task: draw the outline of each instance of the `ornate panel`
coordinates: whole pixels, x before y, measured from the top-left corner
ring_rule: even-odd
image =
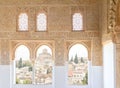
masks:
[[[14,54],[16,48],[20,45],[24,45],[28,47],[30,51],[30,56],[31,54],[30,58],[33,62],[34,61],[36,57],[36,53],[37,47],[38,49],[40,45],[49,45],[50,47],[53,51],[53,60],[55,56],[54,54],[55,50],[54,52],[54,42],[52,39],[51,41],[47,40],[35,40],[37,41],[33,40],[11,40],[10,45],[10,53],[11,57],[10,55],[11,58],[9,59],[14,60],[15,55]]]
[[[101,66],[102,64],[102,46],[100,38],[95,38],[92,42],[92,65],[97,66]]]
[[[116,17],[117,13],[117,8],[118,0],[109,0],[108,11],[108,32],[113,32],[116,25],[116,19],[117,21]]]
[[[65,64],[64,59],[64,48],[65,50],[64,45],[64,39],[56,39],[55,42],[55,65],[60,66],[64,65]]]
[[[48,19],[48,28],[51,32],[54,31],[65,31],[63,32],[70,30],[71,26],[71,19],[70,14],[70,10],[68,6],[64,6],[60,7],[51,7],[49,8],[49,12],[48,16],[49,14]]]
[[[99,14],[99,10],[98,5],[94,5],[92,6],[88,6],[87,9],[86,13],[87,11],[86,16],[86,23],[87,27],[86,28],[87,30],[96,31],[99,29],[99,17],[100,19]]]
[[[4,65],[8,65],[10,63],[9,54],[9,40],[4,39],[3,41],[2,39],[1,46],[1,64]]]

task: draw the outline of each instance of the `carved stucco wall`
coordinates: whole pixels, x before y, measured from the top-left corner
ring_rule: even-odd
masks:
[[[9,40],[7,39],[2,39],[4,40],[0,40],[2,41],[1,44],[1,64],[9,64],[10,60],[9,62]]]
[[[102,5],[102,15],[101,13],[102,19],[102,28],[101,26],[102,30],[102,39],[106,38],[104,36],[106,35],[108,26],[107,23],[108,22],[107,18],[108,14],[107,16],[108,12],[107,14],[108,1],[107,3],[108,0],[103,0]]]
[[[116,64],[116,69],[115,67],[116,71],[116,88],[120,88],[120,83],[119,85],[120,81],[120,0],[103,0],[103,4],[102,17],[102,23],[103,21],[102,25],[103,23],[102,30],[102,41],[103,43],[107,41],[112,40],[115,44],[116,48],[115,46],[116,50],[116,59],[115,57],[116,61],[115,60]]]
[[[36,53],[39,47],[43,45],[47,45],[50,49],[51,47],[52,52],[54,52],[55,52],[55,48],[54,45],[55,47],[54,43],[55,44],[53,40],[48,41],[50,40],[11,40],[10,43],[10,60],[14,60],[15,58],[15,53],[14,53],[17,47],[21,45],[24,45],[29,49],[30,53],[30,57],[31,61],[35,61],[36,57]],[[54,61],[55,57],[55,55],[56,54],[52,53],[53,59]]]
[[[54,46],[55,65],[64,65],[66,61],[67,57],[66,50],[66,42],[71,41],[75,43],[74,41],[83,41],[90,42],[90,47],[89,45],[90,51],[90,58],[92,62],[92,65],[98,66],[102,65],[102,50],[101,45],[100,30],[100,24],[99,26],[100,19],[99,15],[101,15],[99,9],[101,5],[99,0],[76,0],[78,1],[70,0],[22,0],[21,1],[15,0],[9,0],[3,1],[5,0],[0,0],[0,41],[1,39],[0,45],[1,57],[0,61],[2,65],[9,64],[12,56],[11,53],[13,53],[11,46],[13,42],[11,41],[18,41],[20,42],[21,40],[27,42],[27,41],[31,42],[29,45],[31,45],[30,47],[34,46],[35,48],[35,44],[31,44],[35,41],[46,41],[46,40],[50,41],[54,41]],[[21,32],[17,31],[17,24],[18,14],[22,12],[27,12],[27,13],[29,17],[29,31],[27,32]],[[75,12],[81,12],[83,15],[84,31],[78,32],[73,32],[72,29],[72,14]],[[47,32],[37,32],[36,29],[36,17],[39,12],[44,12],[46,13],[48,22],[47,23]],[[34,54],[32,54],[31,58],[34,58]]]

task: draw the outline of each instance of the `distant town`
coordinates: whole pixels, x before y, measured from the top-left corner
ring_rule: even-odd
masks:
[[[46,49],[43,49],[43,52],[37,57],[33,66],[32,65],[30,61],[31,60],[24,60],[21,58],[18,60],[16,60],[16,84],[33,84],[31,83],[36,84],[52,84],[52,67],[53,63],[52,56],[48,53]]]
[[[77,53],[74,58],[72,56],[70,60],[69,59],[68,70],[68,83],[71,85],[87,85],[88,83],[88,59],[85,57],[79,57],[78,58]]]
[[[52,84],[52,70],[53,62],[51,54],[48,53],[46,49],[43,49],[43,52],[39,54],[39,55],[36,59],[34,65],[29,61],[31,60],[24,60],[21,58],[18,60],[16,60],[16,84]],[[88,58],[84,57],[78,57],[77,54],[73,57],[72,56],[68,63],[68,83],[71,85],[87,85],[88,83]]]

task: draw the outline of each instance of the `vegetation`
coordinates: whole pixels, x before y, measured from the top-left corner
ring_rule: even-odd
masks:
[[[76,53],[75,58],[73,58],[73,55],[71,58],[69,62],[71,62],[69,63],[73,62],[77,64],[78,64],[80,60],[81,63],[85,63],[85,61],[83,57],[82,56],[79,60],[77,55]]]
[[[23,81],[23,84],[29,84],[33,83],[29,80],[27,79]]]
[[[20,82],[20,80],[18,79],[16,79],[16,84],[19,84]]]
[[[28,61],[23,61],[21,57],[20,60],[16,63],[16,67],[20,69],[21,68],[25,67],[29,67],[28,70],[31,71],[32,71],[32,64]]]
[[[88,84],[88,73],[86,73],[84,79],[83,77],[82,84],[84,85]]]
[[[73,57],[72,55],[70,62],[73,62]]]
[[[82,56],[81,58],[81,63],[85,63],[85,62]]]
[[[16,84],[31,84],[32,83],[31,80],[26,79],[22,81],[24,82],[23,83],[19,81],[21,80],[20,79],[16,79]]]
[[[80,68],[82,68],[83,66],[84,70],[82,70],[83,73],[79,73],[82,74],[82,78],[79,75],[77,75],[78,78],[76,79],[76,76],[70,76],[73,79],[75,78],[75,80],[71,80],[70,78],[69,81],[70,81],[70,84],[73,84],[73,85],[87,85],[88,84],[88,73],[86,73],[86,71],[87,69],[86,69],[86,66],[87,66],[87,60],[84,57],[78,57],[77,53],[75,54],[75,56],[71,57],[71,59],[69,61],[70,66],[72,66],[72,71],[73,71],[73,74],[76,74],[76,71],[79,71],[79,68],[81,70]],[[84,76],[83,73],[85,74]],[[79,77],[81,78],[79,79]],[[72,63],[71,63],[72,62]],[[74,64],[73,63],[74,63]],[[78,68],[77,68],[78,67]],[[78,73],[77,73],[78,74]]]
[[[47,74],[52,73],[52,68],[50,66],[47,70]]]
[[[18,63],[18,68],[22,68],[23,64],[22,66],[22,59],[21,57]]]
[[[29,71],[33,71],[31,70],[33,69],[31,65],[29,68]]]
[[[74,60],[74,63],[78,64],[78,58],[76,53]]]

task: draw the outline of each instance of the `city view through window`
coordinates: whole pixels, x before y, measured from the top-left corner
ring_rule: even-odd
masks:
[[[77,44],[73,46],[72,46],[69,51],[69,55],[68,68],[68,84],[73,85],[87,85],[88,83],[88,52],[86,48],[82,45],[81,44]]]
[[[52,51],[48,46],[44,45],[40,46],[37,50],[36,53],[36,57],[33,64],[33,61],[32,63],[30,57],[30,53],[29,49],[25,46],[24,45],[20,45],[20,46],[16,48],[15,55],[15,68],[16,66],[15,72],[16,84],[52,84],[52,79],[53,77],[52,72],[53,62],[52,55]],[[86,47],[80,44],[76,44],[72,46],[69,51],[68,69],[68,84],[73,85],[87,85],[88,83],[88,52]]]
[[[26,46],[22,45],[18,47],[15,52],[15,56],[16,56],[15,60],[16,66],[15,64],[16,68],[15,70],[16,76],[16,84],[52,84],[52,69],[53,63],[52,56],[52,52],[50,48],[48,46],[44,45],[38,48],[37,52],[36,53],[36,57],[34,65],[30,60],[29,57],[30,59],[30,54],[28,48]]]

